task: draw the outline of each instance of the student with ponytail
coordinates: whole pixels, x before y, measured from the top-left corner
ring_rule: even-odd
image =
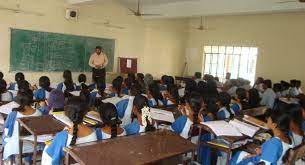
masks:
[[[180,110],[183,115],[177,119],[176,120],[171,126],[170,129],[181,136],[186,139],[190,138],[191,134],[191,129],[192,125],[195,125],[200,123],[203,122],[211,121],[211,118],[207,115],[202,114],[206,111],[205,105],[203,99],[199,93],[193,92],[186,99],[186,104],[179,107]],[[199,159],[202,164],[210,164],[211,158],[210,160],[210,155],[211,149],[208,147],[202,147],[204,146],[200,147],[198,151],[198,155]],[[201,142],[202,141],[206,141],[204,142],[211,140],[211,134],[205,134],[200,137]],[[198,136],[196,137],[192,137],[192,139],[191,139],[193,143],[197,144],[198,140]]]
[[[42,157],[42,165],[61,164],[64,153],[63,148],[68,146],[72,146],[78,144],[96,141],[97,139],[95,130],[88,127],[83,124],[83,119],[87,112],[89,108],[85,101],[80,97],[73,96],[68,99],[65,108],[64,106],[65,114],[70,120],[73,124],[66,129],[56,134],[51,144],[45,147]]]
[[[9,102],[13,100],[13,94],[7,90],[7,84],[5,80],[4,79],[0,79],[0,102]]]
[[[25,78],[25,77],[23,73],[21,72],[19,72],[15,74],[15,82],[11,83],[10,84],[8,88],[8,90],[13,90],[18,91],[18,82],[26,79]]]
[[[132,110],[133,116],[133,121],[132,123],[127,125],[125,128],[127,135],[132,135],[141,133],[146,132],[153,131],[157,128],[154,125],[156,124],[152,119],[151,117],[149,103],[148,104],[148,100],[146,97],[139,94],[137,95],[136,95],[133,101],[133,106]]]
[[[76,86],[73,81],[72,76],[72,72],[69,70],[65,70],[63,73],[64,82],[63,82],[59,84],[58,83],[57,89],[62,91],[62,93],[63,91],[66,97],[70,96],[69,95],[69,92],[71,92],[75,90],[76,90]]]
[[[217,104],[219,110],[218,111],[216,115],[218,120],[221,120],[230,119],[234,117],[234,112],[231,108],[230,103],[231,105],[231,97],[228,93],[224,92],[220,92],[222,93],[219,93]]]
[[[96,131],[97,139],[99,140],[103,140],[117,137],[118,136],[125,136],[126,134],[125,130],[119,126],[121,123],[121,121],[119,120],[116,108],[113,104],[109,103],[103,103],[98,107],[98,111],[100,115],[103,122],[103,127],[101,128],[97,128]]]
[[[163,104],[162,100],[162,96],[160,92],[160,89],[157,83],[153,82],[153,83],[149,85],[148,89],[147,96],[149,103],[149,104],[151,107],[156,106],[162,106]]]
[[[50,81],[49,77],[45,76],[43,76],[39,78],[39,86],[41,87],[34,92],[34,96],[36,100],[44,100],[49,98],[50,93],[52,89],[50,86]]]
[[[121,97],[122,83],[123,83],[121,79],[117,78],[112,81],[111,93],[108,95],[111,97]]]
[[[17,119],[20,118],[34,116],[41,116],[41,112],[37,110],[32,108],[31,106],[33,102],[33,93],[31,90],[27,89],[20,89],[17,94],[16,101],[20,106],[17,108],[12,109],[12,111],[8,116],[5,122],[4,126],[4,130],[2,138],[3,150],[3,159],[6,160],[12,156],[15,155],[19,154],[19,129]],[[31,144],[25,143],[23,145],[23,153],[28,153],[33,151],[33,148]]]
[[[291,148],[292,144],[291,140],[288,135],[289,129],[290,120],[288,114],[284,113],[279,109],[282,109],[281,106],[278,110],[278,108],[277,108],[270,113],[267,118],[267,124],[268,128],[272,131],[273,135],[273,137],[265,142],[263,143],[261,147],[256,149],[256,154],[250,154],[246,152],[242,151],[235,154],[231,160],[231,165],[241,165],[256,164],[263,163],[267,165],[279,165],[283,164],[283,158],[287,150]]]

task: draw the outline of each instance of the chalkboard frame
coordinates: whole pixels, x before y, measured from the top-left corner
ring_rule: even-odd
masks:
[[[20,67],[16,66],[13,64],[17,57],[14,53],[15,48],[13,43],[14,35],[14,31],[17,32],[24,32],[39,33],[49,35],[60,35],[68,37],[76,37],[85,39],[84,44],[88,44],[87,40],[89,39],[93,41],[103,42],[102,41],[102,40],[112,42],[111,48],[105,47],[103,48],[107,50],[110,49],[111,54],[106,54],[109,60],[109,62],[106,68],[107,73],[108,72],[113,72],[114,70],[115,59],[116,53],[116,44],[117,40],[113,38],[102,38],[90,36],[82,35],[78,35],[66,33],[62,33],[52,32],[33,30],[25,29],[10,28],[10,57],[10,61],[9,72],[16,72],[20,71],[25,72],[61,72],[67,68],[57,68],[53,70],[38,69],[34,70],[28,69],[20,69]],[[91,72],[91,68],[88,64],[88,60],[90,56],[94,51],[95,46],[99,45],[104,46],[103,44],[96,44],[92,50],[92,51],[86,49],[88,45],[84,45],[84,49],[85,51],[83,55],[81,56],[84,56],[83,63],[82,69],[78,70],[70,69],[71,71],[76,72]]]

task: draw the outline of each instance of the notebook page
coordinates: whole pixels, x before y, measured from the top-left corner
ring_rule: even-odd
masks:
[[[153,108],[150,109],[151,115],[151,117],[156,120],[169,122],[172,123],[176,120],[175,119],[174,116],[172,112],[159,109]]]
[[[256,127],[252,125],[245,123],[236,119],[232,120],[228,123],[232,125],[240,131],[241,133],[250,137],[253,137],[255,134],[259,129],[259,127]]]
[[[12,112],[13,107],[14,108],[18,108],[20,105],[14,101],[11,102],[4,105],[0,106],[0,113],[5,114],[10,114],[8,113]]]
[[[232,127],[232,125],[225,121],[212,121],[208,122],[202,122],[201,124],[208,126],[217,136],[243,136],[239,131],[239,130],[234,127]]]

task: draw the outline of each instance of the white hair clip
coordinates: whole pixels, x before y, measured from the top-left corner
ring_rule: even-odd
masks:
[[[145,128],[147,125],[147,119],[151,124],[152,122],[152,120],[150,112],[150,108],[146,106],[141,109],[142,115],[142,124]]]

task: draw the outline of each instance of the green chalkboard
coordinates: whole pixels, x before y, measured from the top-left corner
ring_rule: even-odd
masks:
[[[88,63],[90,56],[94,51],[96,46],[99,45],[103,47],[106,54],[109,60],[108,65],[106,69],[109,73],[113,71],[114,57],[115,43],[115,39],[109,39],[89,37],[72,35],[55,33],[44,32],[25,30],[15,29],[11,29],[10,71],[31,71],[36,72],[55,71],[62,71],[68,69],[75,72],[81,72],[92,71]]]

